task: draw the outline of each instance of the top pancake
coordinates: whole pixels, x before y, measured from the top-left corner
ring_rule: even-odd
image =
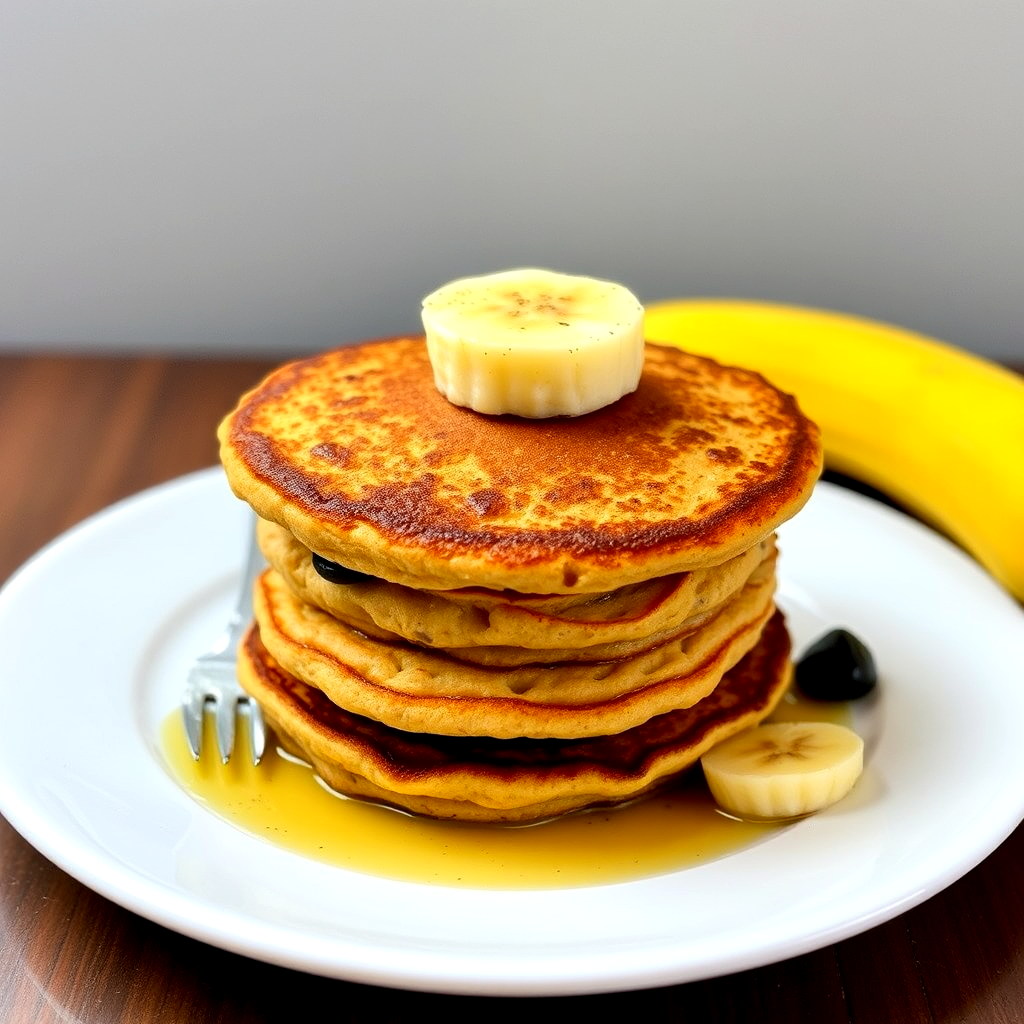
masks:
[[[530,593],[587,593],[604,591],[670,573],[717,565],[760,542],[804,505],[820,472],[822,455],[818,430],[791,398],[753,371],[731,368],[673,348],[649,345],[637,391],[604,408],[580,417],[541,419],[483,415],[450,403],[436,390],[424,340],[411,336],[336,349],[282,366],[242,398],[218,429],[221,459],[232,490],[263,518],[281,524],[313,552],[350,568],[409,586],[442,590],[470,585]]]

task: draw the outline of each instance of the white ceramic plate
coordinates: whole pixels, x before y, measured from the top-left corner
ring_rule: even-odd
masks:
[[[247,510],[230,495],[217,468],[169,483],[114,506],[70,531],[31,559],[0,591],[0,647],[5,652],[0,698],[8,724],[0,750],[0,811],[41,853],[88,887],[135,912],[189,936],[257,959],[352,981],[447,993],[505,995],[578,994],[666,985],[747,969],[821,947],[900,914],[956,880],[998,846],[1024,815],[1024,747],[1019,742],[1024,709],[1024,616],[1018,606],[961,552],[907,517],[851,492],[821,483],[805,510],[781,530],[781,596],[798,648],[827,628],[843,624],[868,641],[881,667],[881,698],[871,715],[866,776],[849,800],[745,850],[701,866],[641,881],[554,891],[484,891],[394,882],[319,864],[249,836],[205,810],[177,786],[160,761],[158,728],[179,697],[185,667],[218,631],[228,613],[238,576]]]

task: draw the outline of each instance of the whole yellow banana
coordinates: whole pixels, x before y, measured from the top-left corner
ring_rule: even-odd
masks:
[[[1024,600],[1024,378],[996,364],[943,342],[890,325],[825,311],[736,300],[679,299],[651,303],[645,310],[645,336],[725,363],[753,368],[798,399],[803,409],[822,429],[826,466],[876,487],[960,544],[1019,600]]]

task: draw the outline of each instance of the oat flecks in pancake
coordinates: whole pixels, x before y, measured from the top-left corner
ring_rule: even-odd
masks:
[[[221,456],[231,487],[264,518],[282,524],[306,546],[331,561],[420,589],[451,589],[471,585],[533,593],[600,592],[663,575],[721,563],[759,542],[803,506],[821,469],[821,447],[817,430],[792,400],[755,373],[651,344],[637,391],[587,416],[541,420],[484,416],[451,404],[435,389],[423,339],[405,338],[333,350],[283,367],[246,395],[220,425]]]

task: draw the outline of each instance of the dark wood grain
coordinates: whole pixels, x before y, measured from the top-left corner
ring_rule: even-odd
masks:
[[[338,1021],[420,1021],[437,1013],[451,1019],[563,1018],[567,1015],[623,1017],[639,1021],[675,1020],[722,1024],[812,1021],[816,1024],[939,1024],[1010,1024],[1024,1019],[1024,829],[1019,829],[981,865],[943,892],[885,925],[805,956],[739,974],[673,987],[588,997],[495,999],[422,994],[362,986],[268,966],[182,937],[106,901],[52,866],[0,818],[0,1023],[161,1024],[282,1021],[310,1017],[322,1005]],[[217,462],[213,428],[238,395],[271,365],[267,361],[148,358],[67,358],[0,355],[0,581],[60,532],[114,502],[160,482]],[[45,721],[4,725],[37,730],[45,743]]]

